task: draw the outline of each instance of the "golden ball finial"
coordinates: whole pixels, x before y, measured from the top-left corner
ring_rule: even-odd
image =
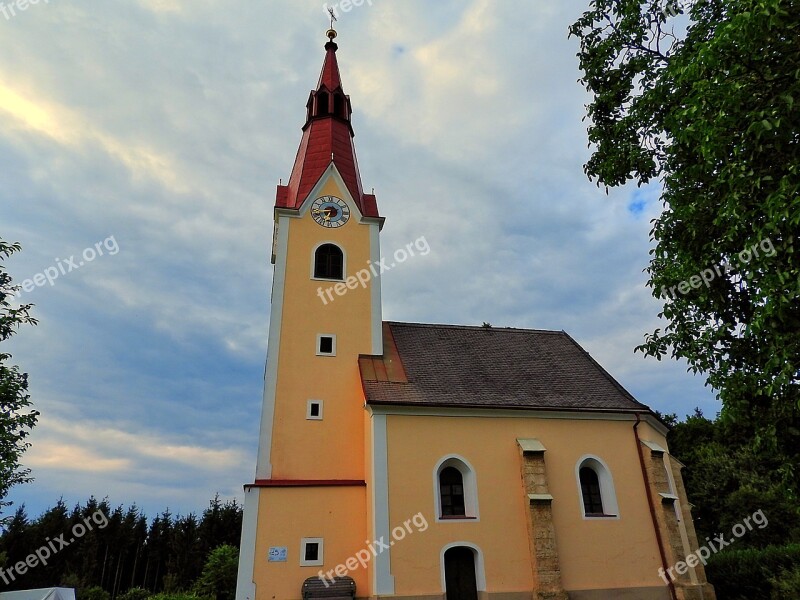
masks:
[[[330,28],[332,29],[327,30],[326,34],[330,41],[332,41],[337,37],[337,33],[334,29]]]

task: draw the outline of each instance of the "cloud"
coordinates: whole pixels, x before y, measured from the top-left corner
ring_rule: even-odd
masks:
[[[8,344],[16,362],[30,375],[32,397],[43,416],[26,459],[38,477],[33,484],[14,488],[12,499],[36,513],[62,496],[72,502],[109,494],[116,503],[140,502],[151,514],[167,506],[183,512],[201,509],[216,490],[234,497],[254,474],[272,271],[269,261],[275,184],[288,178],[301,133],[308,93],[317,81],[327,26],[320,3],[267,3],[233,0],[224,6],[207,0],[86,0],[39,6],[6,23],[0,43],[5,62],[0,71],[2,237],[22,240],[24,251],[7,264],[18,281],[113,234],[121,250],[30,294],[40,326],[24,329]],[[375,1],[341,15],[338,42],[344,89],[351,97],[361,174],[367,190],[374,186],[386,225],[381,236],[384,256],[424,235],[431,254],[405,263],[382,276],[384,319],[565,329],[644,402],[683,415],[699,404],[713,413],[713,395],[679,363],[645,360],[631,351],[657,325],[658,305],[645,287],[650,219],[658,215],[657,189],[602,191],[585,178],[582,167],[588,156],[583,118],[586,95],[577,83],[577,46],[565,36],[567,27],[586,7],[585,0],[548,3],[442,0]]]

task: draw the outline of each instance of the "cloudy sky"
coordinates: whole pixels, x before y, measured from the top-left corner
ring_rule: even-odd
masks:
[[[36,515],[62,497],[70,504],[94,495],[118,504],[138,503],[150,517],[167,506],[174,512],[201,511],[213,495],[242,498],[241,487],[254,473],[272,270],[269,261],[275,184],[288,177],[300,138],[308,92],[317,83],[328,21],[318,0],[43,0],[20,11],[4,0],[0,23],[0,237],[25,246],[6,266],[17,283],[49,272],[53,281],[23,294],[21,300],[34,303],[39,326],[22,330],[7,346],[30,377],[32,398],[42,415],[25,458],[37,481],[14,489],[11,499]],[[339,16],[338,54],[345,90],[350,96],[364,188],[374,188],[386,224],[381,238],[384,255],[424,235],[432,251],[407,261],[383,276],[384,319],[566,330],[639,399],[656,409],[685,415],[698,405],[711,415],[719,408],[712,393],[681,364],[646,359],[632,350],[656,326],[659,306],[645,286],[651,219],[659,214],[658,189],[629,187],[606,194],[585,178],[582,167],[589,154],[582,118],[587,97],[577,81],[576,41],[567,39],[567,27],[585,8],[588,0],[538,1],[372,0]]]

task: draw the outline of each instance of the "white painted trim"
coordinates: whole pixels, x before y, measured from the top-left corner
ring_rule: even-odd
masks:
[[[245,491],[239,559],[235,600],[256,600],[256,587],[254,581],[255,548],[256,544],[260,493],[260,488],[247,487]]]
[[[554,498],[551,494],[547,493],[548,494],[528,494],[528,498],[530,503],[532,504],[536,502],[552,502]]]
[[[347,278],[347,253],[345,248],[339,242],[332,240],[324,240],[316,244],[311,251],[309,276],[311,280],[331,282],[344,282]],[[335,245],[342,253],[343,259],[342,271],[343,279],[324,278],[316,277],[314,276],[316,252],[321,246],[327,244]]]
[[[434,509],[435,523],[464,523],[479,522],[478,493],[477,480],[475,470],[465,457],[455,454],[450,454],[441,458],[436,464],[433,470],[434,497],[435,505]],[[461,472],[464,491],[466,517],[462,519],[454,518],[442,518],[441,507],[441,497],[439,483],[439,476],[442,469],[453,466]]]
[[[440,550],[440,568],[442,593],[446,594],[445,560],[444,556],[447,550],[456,547],[465,547],[469,548],[473,551],[475,566],[477,590],[486,592],[486,584],[484,558],[480,547],[470,542],[460,541],[447,544]]]
[[[324,404],[322,400],[310,399],[307,401],[307,405],[306,420],[323,420],[323,414]],[[311,409],[313,404],[317,404],[319,407],[319,416],[312,416]]]
[[[558,419],[571,421],[578,420],[598,420],[636,422],[635,413],[615,412],[561,411],[542,409],[464,408],[433,407],[398,405],[383,405],[367,404],[367,408],[374,414],[416,416],[461,417],[482,418],[527,418]],[[655,418],[648,415],[640,415],[641,419],[651,425],[655,423]]]
[[[388,445],[386,415],[372,415],[370,420],[372,425],[372,499],[373,531],[377,539],[390,540],[388,470]],[[394,595],[395,591],[394,577],[391,573],[391,547],[375,555],[373,573],[373,596],[386,595]]]
[[[371,311],[371,331],[372,355],[383,355],[382,324],[382,302],[381,277],[377,276],[370,279]],[[371,265],[378,265],[380,262],[381,251],[380,250],[380,226],[376,223],[370,223],[370,261]]]
[[[316,341],[315,352],[317,356],[332,357],[336,356],[337,348],[337,338],[336,334],[328,333],[318,333],[316,336]],[[328,353],[324,353],[320,351],[320,342],[323,337],[328,337],[332,338],[332,352]]]
[[[278,236],[278,242],[276,246],[276,260],[273,272],[273,277],[267,355],[264,380],[263,402],[259,438],[259,445],[256,469],[256,479],[269,479],[271,475],[271,446],[273,431],[279,354],[281,335],[282,310],[284,301],[286,270],[288,247],[288,217],[280,216],[277,230]]]
[[[341,175],[333,162],[331,162],[323,172],[310,192],[307,197],[302,200],[302,204],[298,208],[299,216],[303,218],[309,210],[315,199],[322,195],[322,190],[326,183],[328,178],[332,177],[342,193],[341,199],[347,203],[350,209],[351,216],[347,223],[344,227],[355,221],[360,223],[364,217],[357,205]]]
[[[581,514],[583,520],[620,520],[620,513],[612,474],[606,463],[599,456],[588,454],[581,457],[577,462],[575,468],[575,474]],[[580,476],[580,470],[584,466],[593,469],[598,476],[599,483],[604,512],[606,516],[595,517],[586,515],[583,498]]]
[[[301,567],[318,566],[322,566],[324,563],[324,540],[320,537],[316,537],[312,538],[301,538],[300,549],[299,563]],[[307,544],[314,544],[314,543],[318,544],[318,559],[310,561],[305,560],[305,550]]]

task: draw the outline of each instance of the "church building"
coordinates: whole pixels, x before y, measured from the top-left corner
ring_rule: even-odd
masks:
[[[342,88],[334,30],[329,31],[320,79],[308,99],[299,148],[287,184],[276,187],[272,252],[274,269],[262,415],[255,479],[245,486],[244,515],[236,600],[292,600],[309,597],[475,600],[712,600],[716,597],[694,552],[699,548],[681,475],[681,463],[669,454],[665,425],[563,331],[392,322],[382,321],[381,285],[374,267],[380,263],[380,236],[384,223],[375,196],[364,191],[355,154],[351,101]],[[318,292],[332,287],[337,293],[329,299]]]

